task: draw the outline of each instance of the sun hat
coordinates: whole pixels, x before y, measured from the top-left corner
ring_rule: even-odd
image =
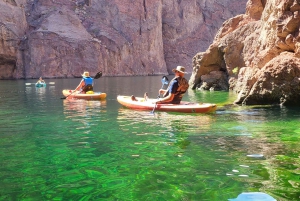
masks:
[[[82,77],[89,77],[89,72],[85,71],[82,75]]]
[[[185,71],[185,67],[181,66],[177,66],[176,69],[171,70],[174,72],[178,71],[182,73],[187,73]]]

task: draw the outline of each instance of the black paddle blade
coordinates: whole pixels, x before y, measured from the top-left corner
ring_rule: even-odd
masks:
[[[102,71],[98,72],[95,76],[94,79],[97,79],[101,77],[102,75]]]

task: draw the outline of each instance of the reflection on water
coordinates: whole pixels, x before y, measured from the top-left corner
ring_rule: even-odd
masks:
[[[82,117],[89,115],[94,114],[98,112],[106,112],[106,100],[103,100],[99,101],[95,100],[89,101],[81,99],[64,99],[63,102],[64,110],[64,114],[65,114],[67,118]]]
[[[184,132],[190,132],[195,133],[193,132],[209,131],[210,127],[214,120],[214,115],[206,114],[181,114],[162,112],[157,112],[153,114],[148,111],[138,111],[132,110],[125,108],[119,108],[118,118],[119,122],[126,122],[131,121],[130,125],[131,124],[139,124],[144,123],[141,125],[149,123],[151,126],[162,127],[164,132],[173,132],[177,131]]]
[[[118,122],[124,132],[131,131],[134,136],[140,137],[138,142],[135,144],[154,143],[162,143],[166,145],[172,146],[174,145],[184,149],[190,144],[189,136],[194,135],[191,133],[197,133],[198,135],[202,132],[207,132],[214,120],[213,116],[209,115],[195,114],[197,115],[186,115],[162,112],[158,112],[154,114],[148,111],[137,111],[124,108],[120,108],[118,116]],[[153,142],[147,141],[147,135],[148,136],[159,136],[161,140]],[[143,141],[144,138],[146,141]]]
[[[224,105],[228,104],[232,104],[236,98],[236,94],[232,93],[234,92],[216,91],[203,91],[188,89],[187,93],[186,94],[183,99],[191,102],[211,103],[218,103],[218,107],[222,107]]]

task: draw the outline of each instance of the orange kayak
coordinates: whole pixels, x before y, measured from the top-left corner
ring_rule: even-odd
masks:
[[[117,97],[117,101],[122,105],[126,107],[131,109],[144,110],[153,110],[154,106],[156,111],[176,112],[187,113],[208,113],[216,111],[217,106],[215,105],[217,104],[205,103],[195,103],[183,101],[182,100],[180,104],[157,104],[156,107],[153,102],[157,100],[158,99],[150,99],[146,100],[143,98],[139,97],[135,97],[137,101],[133,101],[130,96],[124,96],[120,95]]]
[[[106,93],[99,92],[85,93],[87,94],[76,93],[78,92],[72,93],[75,91],[73,90],[63,90],[62,92],[65,97],[78,99],[93,100],[98,100],[105,99],[106,97]]]

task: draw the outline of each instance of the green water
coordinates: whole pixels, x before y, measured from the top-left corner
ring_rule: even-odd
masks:
[[[234,94],[223,92],[201,92],[189,91],[184,100],[218,103],[218,110],[212,114],[181,114],[158,112],[153,115],[148,111],[136,111],[123,108],[116,100],[117,94],[142,96],[146,90],[151,97],[157,97],[157,91],[161,86],[160,77],[124,77],[118,78],[104,77],[96,81],[95,91],[107,92],[106,101],[63,100],[61,89],[73,89],[79,84],[79,79],[53,79],[44,81],[55,83],[44,88],[36,88],[32,85],[25,84],[36,80],[0,81],[0,201],[38,201],[42,200],[85,201],[97,200],[170,201],[175,200],[220,201],[235,198],[242,192],[262,192],[270,195],[279,201],[293,201],[300,200],[300,130],[299,126],[300,108],[272,107],[258,107],[224,106],[235,99]]]

